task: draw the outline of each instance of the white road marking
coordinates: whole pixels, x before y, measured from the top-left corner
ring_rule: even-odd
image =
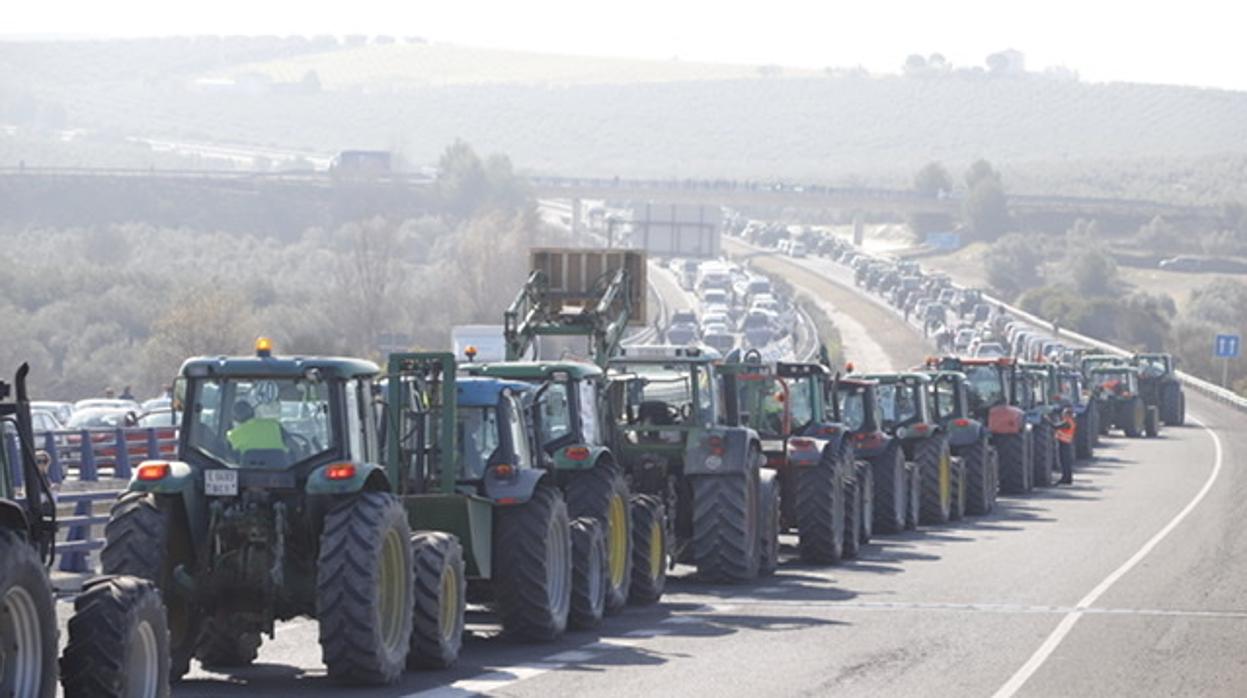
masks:
[[[1216,433],[1201,420],[1192,418],[1193,422],[1199,425],[1211,436],[1214,447],[1214,467],[1207,480],[1191,501],[1170,521],[1140,548],[1137,552],[1090,591],[1065,615],[1057,626],[1022,667],[994,694],[993,698],[1010,698],[1029,680],[1068,635],[1076,623],[1103,594],[1141,561],[1194,510],[1211,489],[1222,469],[1223,461],[1222,443]]]
[[[417,692],[405,695],[401,698],[453,698],[478,694],[496,690],[512,683],[534,677],[560,668],[560,664],[540,662],[532,662],[502,668],[467,679],[456,681],[447,686]]]
[[[624,637],[641,638],[655,637],[672,634],[673,630],[666,628],[655,628],[653,629],[638,629],[624,633]]]

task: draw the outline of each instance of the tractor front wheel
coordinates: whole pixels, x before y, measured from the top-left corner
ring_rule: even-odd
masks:
[[[56,694],[57,623],[52,589],[38,553],[24,538],[11,529],[1,529],[0,537],[0,612],[0,694],[7,696],[30,696],[36,698],[50,698]]]
[[[627,603],[632,575],[632,516],[629,487],[622,472],[614,464],[602,463],[589,470],[575,473],[568,482],[565,491],[569,517],[593,516],[602,523],[608,559],[606,610],[610,613],[620,609]]]
[[[495,517],[494,540],[494,579],[492,584],[504,633],[513,637],[539,641],[552,640],[563,634],[567,626],[572,592],[572,553],[571,532],[567,508],[560,492],[552,487],[539,485],[527,503],[500,509]]]
[[[628,602],[635,605],[647,605],[657,602],[664,593],[668,560],[666,534],[667,529],[665,507],[657,497],[650,495],[634,495],[631,505],[633,530],[632,535],[632,577]]]
[[[159,591],[153,582],[129,576],[97,578],[89,582],[75,600],[75,613],[68,622],[69,639],[61,665],[65,698],[130,698],[166,698],[169,694],[169,636],[164,605]]]
[[[593,517],[581,517],[571,521],[571,534],[573,565],[572,590],[569,618],[570,626],[579,629],[590,629],[600,626],[605,612],[606,595],[609,572],[605,538],[600,521]]]
[[[457,661],[461,648],[465,622],[466,592],[466,578],[462,547],[454,536],[443,532],[421,531],[411,537],[415,590],[413,625],[407,663],[408,669],[443,669],[451,666]]]

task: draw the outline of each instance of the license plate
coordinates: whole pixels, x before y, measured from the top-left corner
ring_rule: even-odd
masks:
[[[232,470],[214,469],[205,471],[205,494],[209,496],[235,496],[238,492],[238,473]]]

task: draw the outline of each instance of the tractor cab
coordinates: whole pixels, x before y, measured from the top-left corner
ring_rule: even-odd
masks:
[[[871,374],[862,377],[868,380],[874,380],[877,384],[878,403],[881,409],[880,426],[886,432],[903,440],[925,438],[940,430],[934,411],[931,387],[931,378],[924,373],[914,373]]]

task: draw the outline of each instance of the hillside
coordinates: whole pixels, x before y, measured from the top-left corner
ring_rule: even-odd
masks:
[[[431,162],[446,142],[462,137],[485,151],[504,152],[528,171],[632,176],[754,178],[907,184],[913,171],[928,160],[942,160],[956,171],[975,158],[987,158],[1004,170],[1012,191],[1148,197],[1203,203],[1247,195],[1247,93],[1137,84],[1090,84],[1039,77],[994,78],[978,72],[919,78],[840,72],[814,73],[750,67],[567,57],[408,43],[318,49],[316,45],[283,43],[235,50],[245,61],[198,49],[158,70],[160,52],[177,53],[177,40],[162,42],[112,42],[104,53],[97,44],[0,44],[0,121],[15,121],[6,91],[35,104],[33,120],[50,113],[65,125],[121,134],[278,145],[330,152],[349,147],[394,148],[416,163]],[[99,57],[108,70],[84,63]]]

